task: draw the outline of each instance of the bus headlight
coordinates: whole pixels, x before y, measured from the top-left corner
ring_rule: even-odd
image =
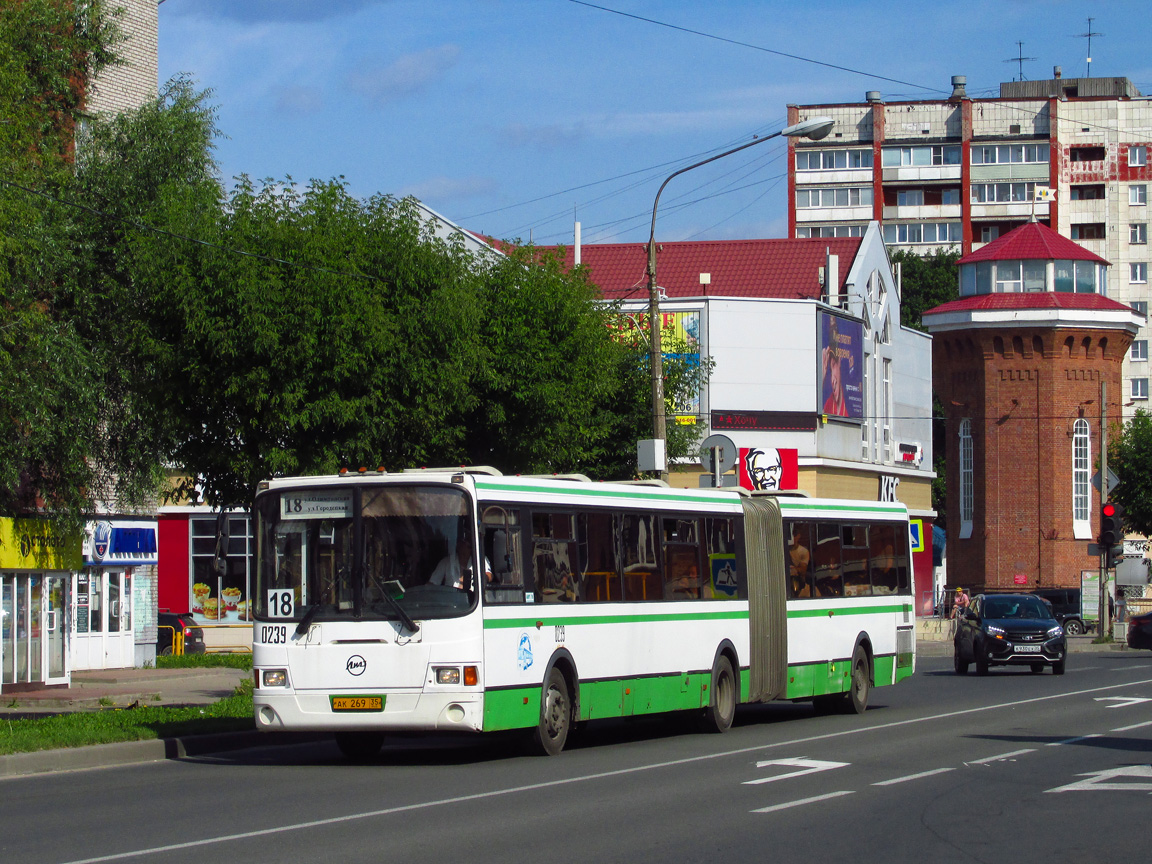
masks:
[[[278,669],[267,669],[262,671],[262,688],[283,687],[287,687],[288,683],[287,674],[286,670]]]
[[[458,685],[461,680],[461,673],[459,667],[433,667],[434,677],[437,684],[452,685]]]
[[[476,686],[478,682],[478,667],[469,665],[462,668],[453,666],[447,667],[433,666],[433,679],[436,684],[447,685],[458,685],[462,683],[466,686]]]

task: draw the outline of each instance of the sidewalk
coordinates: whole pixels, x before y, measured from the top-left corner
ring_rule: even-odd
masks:
[[[141,668],[83,671],[73,672],[69,687],[47,687],[29,691],[0,693],[0,719],[48,713],[67,713],[129,706],[135,703],[167,707],[210,704],[231,695],[240,682],[251,677],[252,672],[233,668],[212,667],[172,669]]]

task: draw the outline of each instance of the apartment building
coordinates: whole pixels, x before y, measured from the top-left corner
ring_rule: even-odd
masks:
[[[938,249],[955,249],[966,255],[1034,218],[1112,264],[1104,294],[1145,314],[1152,295],[1149,285],[1148,190],[1152,182],[1152,103],[1126,78],[1062,78],[1058,66],[1051,80],[1001,83],[999,98],[970,98],[963,75],[952,77],[952,93],[948,99],[886,102],[878,91],[868,92],[863,103],[788,106],[789,124],[822,114],[837,122],[829,136],[817,143],[789,138],[789,234],[796,238],[862,236],[870,219],[879,221],[888,248],[928,253]],[[1147,404],[1149,389],[1148,330],[1141,327],[1123,364],[1123,399],[1126,415]],[[1003,283],[1003,290],[1032,290],[1022,281]]]

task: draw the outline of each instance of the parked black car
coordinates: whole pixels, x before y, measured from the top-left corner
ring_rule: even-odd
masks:
[[[202,629],[195,625],[192,613],[178,613],[160,612],[158,616],[157,645],[157,655],[172,655],[174,636],[177,632],[183,634],[184,654],[193,654],[204,653],[205,649]]]
[[[1063,627],[1067,635],[1071,636],[1082,635],[1087,631],[1083,620],[1082,599],[1081,588],[1043,588],[1031,592],[1052,604],[1054,615]]]
[[[1139,649],[1152,649],[1152,611],[1132,616],[1128,619],[1127,638],[1127,647]]]
[[[1054,674],[1064,674],[1066,661],[1067,645],[1064,629],[1044,602],[1033,594],[993,594],[979,595],[972,599],[969,609],[958,618],[954,644],[954,667],[957,674],[966,674],[970,664],[975,664],[977,673],[984,676],[992,665],[1026,665],[1035,673],[1042,673],[1050,665]]]

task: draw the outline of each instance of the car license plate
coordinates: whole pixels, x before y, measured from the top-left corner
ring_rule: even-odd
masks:
[[[1040,653],[1042,649],[1040,645],[1016,645],[1015,650],[1019,653]]]
[[[385,697],[378,695],[370,696],[330,696],[332,712],[378,712],[384,710]]]

